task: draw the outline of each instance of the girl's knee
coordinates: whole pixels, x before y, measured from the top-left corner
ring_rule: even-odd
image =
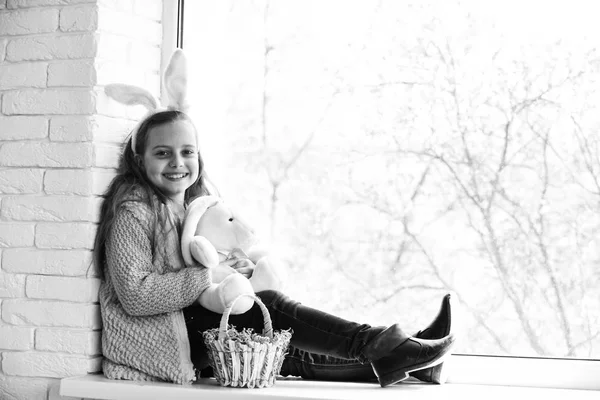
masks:
[[[261,300],[267,306],[276,304],[286,299],[287,297],[282,293],[278,291],[274,290],[266,290],[256,293],[256,294]]]

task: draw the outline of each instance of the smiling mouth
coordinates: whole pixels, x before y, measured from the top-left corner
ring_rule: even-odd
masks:
[[[182,179],[188,176],[190,174],[186,173],[176,173],[172,174],[163,174],[164,177],[169,180],[174,180],[174,181]]]

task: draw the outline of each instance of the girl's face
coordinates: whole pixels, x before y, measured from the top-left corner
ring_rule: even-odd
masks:
[[[183,204],[185,192],[198,178],[199,168],[197,141],[195,129],[190,122],[183,120],[178,120],[173,122],[155,126],[149,130],[145,150],[142,156],[142,164],[148,179],[168,197],[178,204]]]

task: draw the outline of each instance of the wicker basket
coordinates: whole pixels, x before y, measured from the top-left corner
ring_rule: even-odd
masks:
[[[273,385],[279,372],[291,338],[291,331],[273,332],[271,319],[267,309],[260,299],[256,296],[244,294],[234,299],[224,312],[222,316],[219,328],[213,328],[202,333],[207,349],[210,364],[213,369],[215,377],[221,386],[256,388],[269,387]],[[251,297],[260,306],[264,320],[264,326],[262,334],[255,333],[252,328],[239,331],[227,324],[232,307],[237,300],[244,296]]]

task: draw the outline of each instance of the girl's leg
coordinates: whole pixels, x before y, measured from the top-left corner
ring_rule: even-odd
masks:
[[[338,381],[369,381],[376,382],[377,378],[371,366],[367,361],[361,362],[354,358],[350,358],[345,348],[355,343],[362,345],[385,329],[353,323],[301,305],[278,292],[261,292],[259,295],[269,310],[275,330],[293,329],[292,343],[282,365],[281,376],[297,376],[307,379]],[[202,334],[205,330],[218,327],[222,316],[198,306],[194,306],[183,309],[190,341],[192,361],[197,369],[211,376]],[[262,332],[264,319],[260,307],[256,305],[248,312],[241,315],[231,315],[228,322],[238,328],[252,327],[258,332]],[[336,356],[313,353],[309,351],[318,351],[330,354],[335,352]],[[331,331],[339,333],[332,335]],[[299,348],[294,346],[304,346]]]
[[[311,353],[307,351],[290,346],[281,368],[281,376],[297,376],[305,379],[360,382],[367,381],[376,382],[377,379],[370,364],[360,362],[356,360],[338,358],[330,356]],[[190,342],[192,361],[197,370],[201,372],[203,377],[213,376],[209,365],[208,358],[201,332],[218,326],[222,316],[198,306],[193,306],[184,309],[184,313]],[[258,308],[258,312],[251,315],[235,316],[230,316],[230,322],[239,328],[246,327],[253,327],[259,333],[262,329],[262,314]],[[261,324],[256,324],[256,319]]]
[[[269,309],[274,329],[290,329],[294,331],[291,342],[292,347],[309,352],[337,358],[355,360],[362,363],[369,362],[381,386],[386,386],[403,380],[409,377],[409,373],[438,365],[449,352],[454,342],[454,336],[450,334],[442,338],[429,340],[416,338],[405,334],[397,324],[385,328],[359,324],[310,308],[290,299],[281,293],[273,291],[264,291],[257,294]],[[350,373],[351,368],[347,364],[343,369],[342,380],[349,380],[344,374]]]
[[[377,378],[370,364],[371,363],[362,363],[356,360],[343,359],[325,355],[315,354],[290,346],[288,354],[285,356],[280,373],[283,376],[294,376],[301,377],[305,379],[335,381],[358,382],[377,382]]]
[[[291,299],[280,292],[268,290],[257,294],[269,310],[273,326],[275,330],[288,329],[293,329],[291,341],[292,346],[310,353],[330,356],[342,359],[357,360],[365,363],[369,361],[361,352],[368,342],[385,330],[385,327],[373,327],[369,325],[352,322],[304,305]],[[248,312],[255,314],[253,320],[259,322],[258,328],[262,330],[262,313],[258,307],[254,307]]]
[[[415,339],[405,335],[396,324],[387,329],[351,322],[302,305],[279,292],[265,291],[257,294],[267,307],[275,330],[293,329],[291,345],[296,348],[307,352],[364,362],[371,362],[380,382],[384,386],[407,378],[409,372],[431,366],[447,353],[453,341],[453,337],[431,341]],[[206,353],[201,336],[202,331],[219,326],[221,315],[213,313],[200,307],[190,307],[184,311],[191,341],[193,356],[193,361],[201,363],[197,368],[204,364],[206,357],[201,355]],[[260,308],[256,305],[243,315],[230,316],[229,323],[239,328],[252,327],[258,332],[262,331],[264,320]]]
[[[291,346],[311,353],[326,355],[341,359],[358,360],[368,363],[367,359],[361,355],[362,348],[377,335],[385,330],[385,327],[371,327],[370,325],[351,322],[303,305],[276,291],[265,291],[257,293],[269,311],[274,330],[292,329]],[[222,315],[210,311],[198,306],[192,306],[184,309],[184,314],[192,348],[192,355],[204,359],[201,354],[206,352],[202,337],[202,332],[219,326]],[[244,328],[252,328],[257,332],[262,332],[264,320],[261,309],[256,304],[247,312],[240,315],[230,315],[228,323],[239,329]]]
[[[281,376],[297,376],[307,379],[335,381],[372,382],[378,380],[371,365],[354,360],[342,359],[329,356],[310,353],[290,346],[289,351],[284,360],[281,370]],[[414,338],[431,339],[439,339],[449,335],[451,328],[451,294],[446,294],[443,299],[441,307],[437,315],[427,327],[414,334]],[[410,373],[411,376],[425,382],[445,383],[444,363],[441,364]]]

